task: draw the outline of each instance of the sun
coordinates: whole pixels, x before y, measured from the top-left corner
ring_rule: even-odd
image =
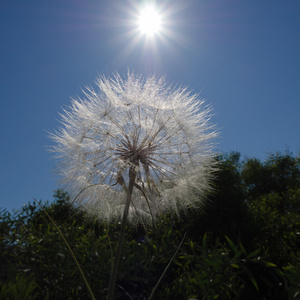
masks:
[[[159,14],[155,9],[153,6],[147,6],[147,7],[143,9],[140,13],[138,22],[139,26],[139,29],[143,35],[144,34],[151,36],[159,32],[161,28],[161,18]]]

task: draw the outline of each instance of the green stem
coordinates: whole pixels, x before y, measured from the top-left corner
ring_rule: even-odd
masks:
[[[165,274],[176,257],[185,239],[187,232],[186,232],[183,237],[176,251],[166,267],[159,279],[152,291],[148,299],[148,300],[152,300],[157,289],[163,278]]]
[[[132,193],[135,181],[136,173],[134,167],[131,167],[129,171],[129,184],[127,192],[127,197],[124,210],[122,222],[119,237],[118,242],[115,259],[113,265],[113,269],[111,274],[109,283],[108,290],[107,300],[113,300],[115,286],[117,274],[120,262],[121,255],[125,237],[125,232],[129,209],[131,201]]]
[[[92,299],[95,300],[97,300],[96,299],[92,291],[84,274],[81,268],[79,263],[76,258],[75,255],[67,241],[61,231],[58,227],[54,221],[48,213],[40,203],[34,198],[34,199],[50,220],[53,224],[61,236],[63,240],[67,246],[77,266],[84,281]]]

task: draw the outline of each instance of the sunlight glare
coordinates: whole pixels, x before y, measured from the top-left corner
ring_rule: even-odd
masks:
[[[143,10],[141,11],[139,19],[139,27],[140,31],[144,34],[151,35],[158,33],[161,27],[161,18],[157,11],[152,6],[148,6]]]

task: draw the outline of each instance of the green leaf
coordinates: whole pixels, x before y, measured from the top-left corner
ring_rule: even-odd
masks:
[[[237,269],[241,268],[240,267],[239,265],[235,264],[231,264],[231,266]]]
[[[259,291],[258,285],[256,280],[252,273],[246,268],[243,268],[249,279],[252,283],[253,284],[257,291]]]
[[[238,249],[233,242],[229,237],[225,236],[226,239],[229,245],[234,252],[235,254],[239,252]]]
[[[265,266],[270,267],[276,267],[278,266],[273,263],[269,262],[265,262]]]
[[[258,292],[259,290],[257,282],[254,277],[251,277],[250,280],[256,289]]]
[[[254,251],[247,256],[247,259],[250,259],[257,256],[261,251],[261,249],[258,249]]]

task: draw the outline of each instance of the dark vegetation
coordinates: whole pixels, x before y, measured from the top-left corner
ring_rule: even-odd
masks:
[[[161,274],[176,250],[185,232],[187,236],[177,256],[159,286],[154,299],[273,299],[300,299],[300,159],[287,152],[283,154],[271,154],[264,163],[255,158],[241,161],[239,153],[233,153],[219,157],[219,170],[214,183],[214,191],[210,196],[204,213],[189,212],[178,218],[167,214],[160,220],[156,231],[145,230],[141,227],[127,228],[123,257],[117,280],[116,299],[147,299]],[[4,209],[0,211],[0,299],[89,299],[88,291],[72,258],[61,237],[44,212],[37,204],[33,203],[12,214]],[[106,225],[87,218],[84,213],[70,207],[68,195],[59,189],[54,196],[55,202],[43,204],[45,209],[58,225],[74,252],[97,299],[105,299],[111,265],[111,256],[116,247],[119,225]]]

